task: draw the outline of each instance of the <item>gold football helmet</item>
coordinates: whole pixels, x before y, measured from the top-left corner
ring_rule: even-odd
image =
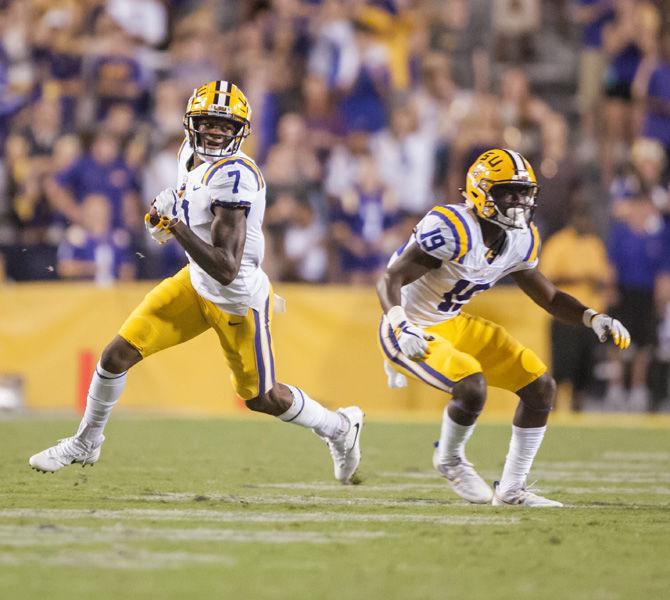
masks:
[[[466,186],[464,194],[467,203],[480,218],[490,221],[505,229],[526,229],[531,222],[539,189],[534,172],[529,162],[518,152],[508,149],[491,149],[480,155],[470,167],[466,176]]]
[[[210,82],[194,90],[188,102],[183,122],[184,128],[192,148],[202,158],[206,160],[217,159],[234,154],[238,151],[243,141],[250,133],[251,117],[251,108],[242,90],[236,85],[226,81],[219,80]]]

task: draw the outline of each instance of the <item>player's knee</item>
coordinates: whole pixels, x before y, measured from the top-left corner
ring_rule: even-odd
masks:
[[[453,403],[461,410],[477,417],[483,409],[486,398],[486,381],[481,371],[468,376],[459,381],[453,388]]]
[[[251,410],[257,412],[266,412],[265,407],[266,409],[266,402],[265,395],[260,395],[245,401],[246,406]]]
[[[245,401],[246,406],[253,411],[260,412],[274,416],[278,416],[284,413],[290,408],[292,400],[290,393],[286,394],[284,389],[280,385],[276,385],[267,392],[249,400]]]
[[[549,411],[553,408],[556,392],[556,383],[553,377],[549,373],[545,373],[534,381],[519,391],[520,398],[524,405],[531,409],[539,411]]]
[[[127,370],[140,361],[142,357],[138,350],[132,346],[125,340],[117,335],[104,350],[100,359],[100,364],[102,368],[111,373],[122,373]]]

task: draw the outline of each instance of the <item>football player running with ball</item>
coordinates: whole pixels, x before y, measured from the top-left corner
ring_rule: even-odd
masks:
[[[535,507],[560,507],[561,503],[540,496],[529,489],[525,480],[544,436],[555,393],[555,382],[538,356],[507,333],[501,326],[460,311],[473,296],[488,289],[507,274],[537,304],[561,321],[592,328],[602,343],[609,338],[622,350],[630,345],[630,334],[620,322],[585,306],[573,297],[559,290],[537,270],[540,238],[532,219],[538,192],[536,178],[529,162],[514,150],[492,149],[480,155],[466,173],[465,204],[435,206],[418,224],[408,242],[394,253],[383,277],[378,284],[378,293],[384,312],[378,332],[391,387],[406,385],[406,374],[452,395],[452,400],[444,410],[440,436],[433,455],[433,467],[447,479],[456,493],[470,502]],[[512,437],[500,481],[491,489],[466,458],[465,447],[485,402],[487,384],[516,393],[520,399],[513,420]]]
[[[271,330],[274,296],[269,279],[261,268],[264,251],[262,225],[266,202],[265,181],[254,161],[239,149],[250,132],[251,107],[240,89],[227,81],[212,81],[195,90],[188,103],[184,121],[186,136],[178,155],[177,189],[166,189],[157,196],[145,221],[151,236],[161,244],[174,237],[186,252],[190,264],[156,286],[134,310],[102,354],[90,384],[85,413],[76,434],[29,458],[29,464],[38,471],[53,472],[73,463],[92,464],[99,459],[105,425],[125,385],[128,370],[139,361],[165,349],[187,341],[212,328],[217,333],[235,390],[250,409],[275,416],[283,421],[310,428],[328,444],[333,459],[335,476],[342,483],[349,483],[360,461],[360,438],[364,414],[356,405],[331,412],[298,387],[276,382]]]

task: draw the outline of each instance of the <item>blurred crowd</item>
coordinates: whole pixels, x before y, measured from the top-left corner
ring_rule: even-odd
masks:
[[[580,409],[595,380],[605,381],[609,404],[640,409],[657,406],[666,395],[670,345],[670,2],[641,0],[246,0],[0,0],[0,280],[91,279],[101,283],[172,275],[185,261],[177,245],[156,246],[144,233],[143,215],[149,202],[163,188],[176,186],[176,153],[183,138],[182,120],[186,100],[196,86],[213,79],[231,79],[243,88],[253,109],[252,134],[243,147],[262,167],[268,186],[266,271],[276,280],[370,284],[422,214],[435,203],[459,202],[466,167],[484,148],[513,147],[533,163],[541,189],[536,219],[545,244],[541,266],[555,280],[595,307],[610,310],[631,327],[635,344],[622,358],[598,356],[593,341],[552,324],[557,378],[569,384],[572,407]]]

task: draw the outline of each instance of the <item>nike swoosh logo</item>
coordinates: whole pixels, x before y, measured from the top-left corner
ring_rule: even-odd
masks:
[[[193,186],[192,191],[195,191],[201,188],[203,186],[196,186],[198,187],[194,187]]]
[[[352,450],[355,446],[359,434],[360,428],[360,423],[356,423],[354,426],[356,429],[356,436],[355,434],[354,440],[351,446],[348,451],[348,452]]]
[[[232,322],[228,321],[228,325],[231,326],[238,326],[243,324],[243,322]]]

